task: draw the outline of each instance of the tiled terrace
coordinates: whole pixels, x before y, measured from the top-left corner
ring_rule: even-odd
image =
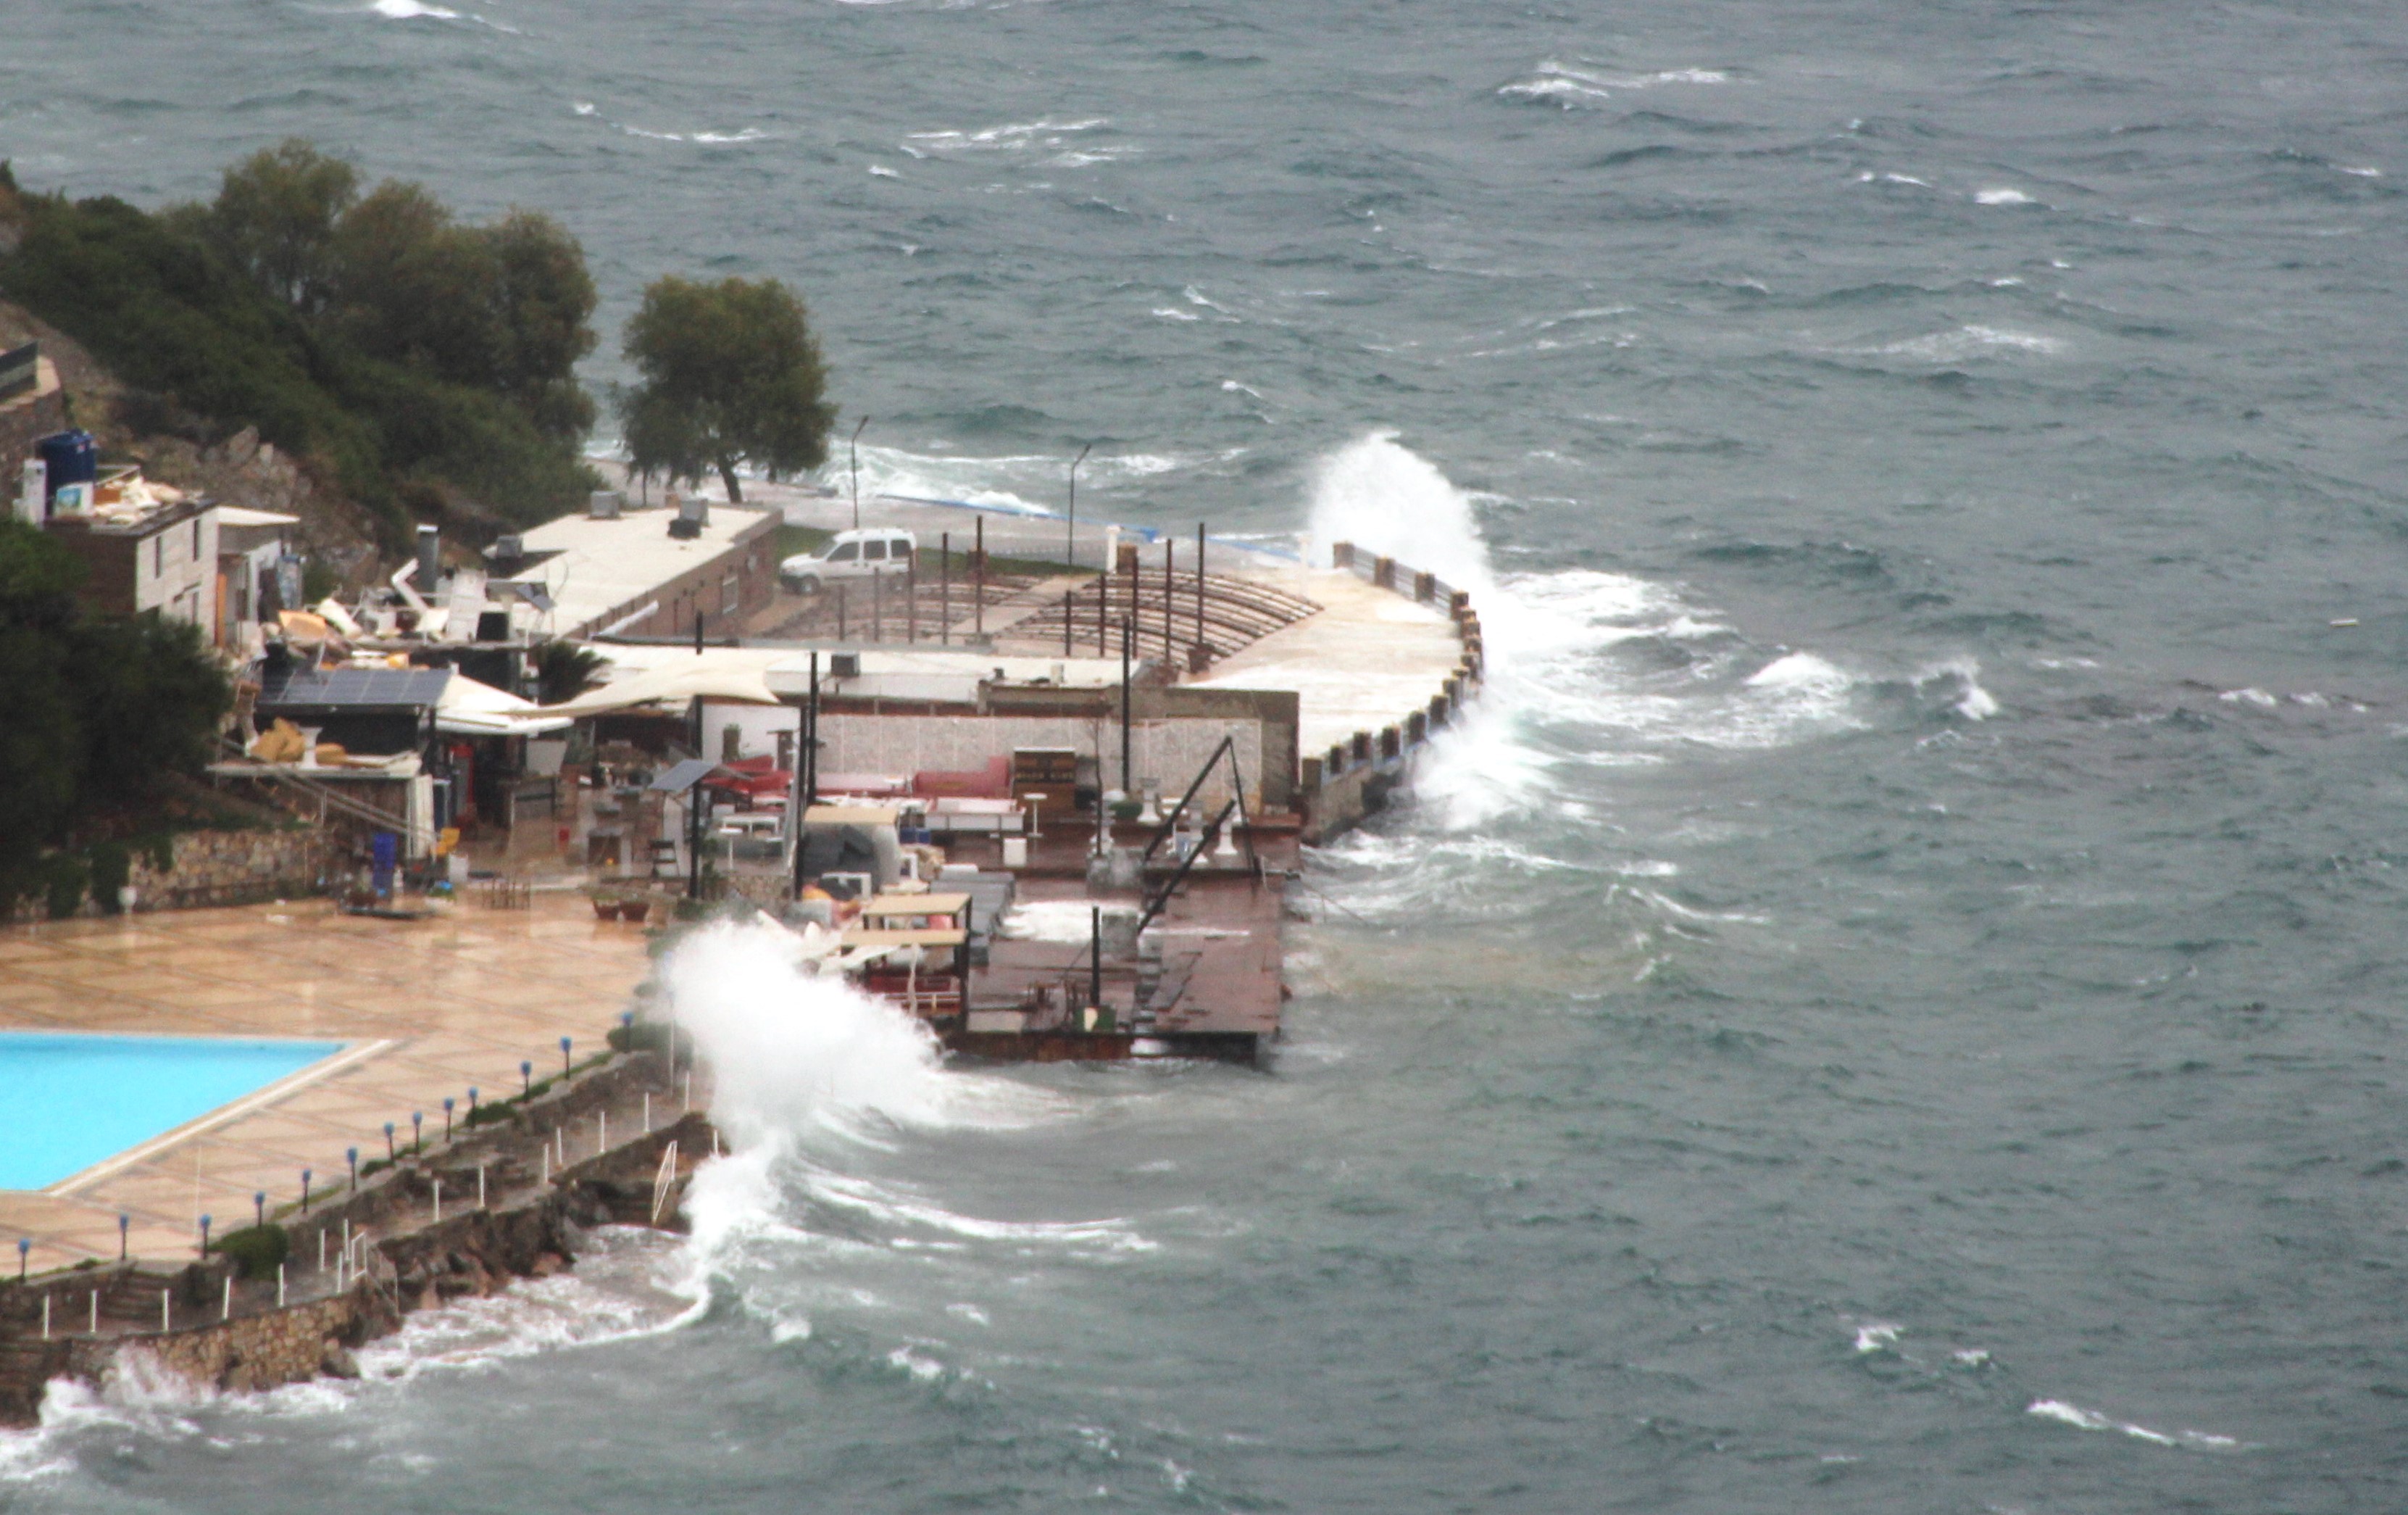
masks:
[[[470,902],[446,916],[408,922],[344,916],[324,900],[0,929],[0,1030],[288,1036],[346,1041],[348,1050],[289,1081],[39,1193],[0,1190],[0,1250],[30,1237],[34,1271],[117,1256],[119,1213],[130,1214],[132,1255],[169,1262],[194,1256],[197,1215],[211,1214],[221,1230],[250,1223],[254,1192],[265,1190],[272,1207],[297,1200],[304,1167],[319,1192],[340,1183],[351,1146],[366,1159],[384,1155],[383,1123],[395,1120],[406,1143],[412,1111],[426,1113],[429,1136],[440,1136],[446,1094],[466,1113],[467,1088],[502,1098],[519,1091],[523,1060],[556,1073],[561,1035],[572,1036],[578,1060],[601,1047],[648,967],[640,927],[595,921],[580,894],[537,893],[530,909],[490,909]]]

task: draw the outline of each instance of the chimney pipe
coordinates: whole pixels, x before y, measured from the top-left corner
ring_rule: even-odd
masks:
[[[432,595],[437,591],[439,576],[439,560],[440,540],[438,527],[429,525],[418,526],[416,536],[417,586],[423,595]]]

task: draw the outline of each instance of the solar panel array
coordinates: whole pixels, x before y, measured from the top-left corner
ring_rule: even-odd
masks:
[[[396,709],[436,706],[453,671],[448,668],[376,669],[343,668],[322,671],[294,670],[265,680],[258,703],[260,708],[298,707]]]

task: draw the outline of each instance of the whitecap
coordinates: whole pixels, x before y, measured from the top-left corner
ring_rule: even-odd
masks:
[[[2236,1448],[2240,1443],[2232,1436],[2186,1430],[2169,1435],[2131,1422],[2119,1421],[2100,1412],[2055,1399],[2037,1399],[2026,1407],[2028,1414],[2091,1432],[2114,1431],[2133,1438],[2165,1448],[2221,1450]]]
[[[1895,1349],[1904,1328],[1894,1323],[1874,1321],[1859,1326],[1855,1332],[1855,1350],[1861,1355]]]
[[[372,0],[369,9],[375,14],[390,20],[425,19],[442,21],[460,20],[459,12],[445,7],[423,3],[419,0]]]
[[[592,102],[580,101],[572,103],[574,113],[580,116],[593,116],[597,112],[597,107]]]
[[[1967,325],[1955,330],[1891,342],[1873,350],[1876,354],[1906,357],[1934,363],[1955,363],[1998,352],[2021,352],[2045,355],[2060,353],[2066,345],[2062,339],[2048,336],[1979,325]]]
[[[2276,696],[2262,689],[2252,686],[2221,692],[2217,697],[2221,702],[2235,704],[2246,704],[2259,708],[2273,708],[2280,703]]]
[[[1192,312],[1168,308],[1154,308],[1152,312],[1155,317],[1182,322],[1200,322],[1203,318]]]
[[[894,180],[900,180],[899,172],[882,165],[872,164],[867,166],[867,173],[872,176]]]
[[[2339,171],[2346,175],[2367,178],[2383,178],[2383,170],[2378,167],[2368,166],[2339,166]]]
[[[1992,188],[1977,191],[1973,197],[1976,203],[1985,206],[2016,206],[2033,204],[2032,197],[2022,192],[2010,188]]]
[[[1885,181],[1927,188],[1932,187],[1928,181],[1914,176],[1885,171],[1881,177]]]

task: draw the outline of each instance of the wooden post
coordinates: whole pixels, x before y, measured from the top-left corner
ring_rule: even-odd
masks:
[[[1206,523],[1199,521],[1197,535],[1197,590],[1196,605],[1196,643],[1200,648],[1206,643]]]

